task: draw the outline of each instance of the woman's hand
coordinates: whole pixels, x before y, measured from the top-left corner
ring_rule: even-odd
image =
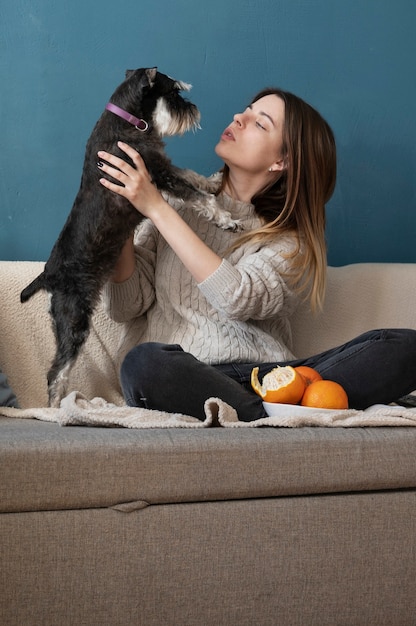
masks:
[[[127,144],[118,141],[118,147],[127,155],[132,159],[134,166],[129,165],[126,161],[109,153],[102,151],[98,151],[98,158],[106,161],[107,163],[99,161],[98,165],[102,171],[121,183],[119,186],[105,178],[100,178],[100,184],[121,196],[125,197],[140,213],[146,217],[152,218],[152,214],[162,204],[166,203],[157,188],[153,185],[150,175],[142,158],[136,150]]]

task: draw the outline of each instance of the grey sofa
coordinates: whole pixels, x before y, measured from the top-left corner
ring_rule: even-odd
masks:
[[[154,626],[269,626],[416,625],[416,427],[362,428],[145,429],[66,427],[40,420],[0,417],[0,625],[5,626]],[[328,292],[324,312],[315,318],[302,309],[294,321],[294,348],[299,355],[315,352],[345,340],[369,328],[385,326],[416,326],[416,265],[360,264],[328,270]],[[24,408],[46,403],[45,375],[53,343],[47,316],[28,304],[22,307],[17,303],[20,289],[39,271],[40,264],[1,262],[0,363]],[[72,376],[72,386],[91,397],[105,389],[108,400],[120,403],[117,379],[117,353],[121,329],[98,311],[89,343]],[[99,368],[92,361],[99,345],[102,359]]]

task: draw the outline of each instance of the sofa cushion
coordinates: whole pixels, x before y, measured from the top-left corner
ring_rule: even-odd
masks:
[[[416,446],[416,429],[397,427],[343,429],[319,428],[284,429],[269,428],[247,429],[147,429],[133,430],[118,428],[70,427],[28,419],[0,418],[0,507],[2,512],[144,506],[151,504],[222,500],[410,488],[416,488],[416,465],[413,457]]]
[[[300,357],[309,356],[343,343],[368,330],[393,327],[416,328],[416,310],[415,303],[416,283],[416,264],[408,263],[359,263],[338,267],[328,267],[327,278],[327,288],[323,311],[313,316],[307,304],[300,307],[292,318],[293,345],[294,354]]]

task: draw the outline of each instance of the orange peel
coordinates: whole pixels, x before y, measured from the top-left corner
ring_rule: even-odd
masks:
[[[253,389],[264,401],[275,403],[298,404],[303,396],[305,390],[306,384],[303,376],[290,366],[277,366],[265,375],[261,384],[258,378],[259,367],[254,367],[251,373],[251,384]]]

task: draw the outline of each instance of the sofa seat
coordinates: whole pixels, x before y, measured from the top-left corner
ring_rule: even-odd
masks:
[[[36,420],[0,418],[0,512],[12,512],[134,506],[191,502],[274,497],[416,488],[416,428],[369,428],[229,429],[217,428],[192,430],[184,429],[145,429],[135,430],[114,428],[65,427]]]

